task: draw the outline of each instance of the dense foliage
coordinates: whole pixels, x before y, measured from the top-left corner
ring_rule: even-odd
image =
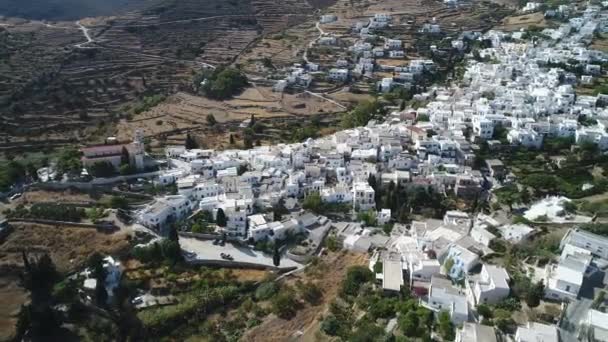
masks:
[[[370,120],[381,117],[385,114],[385,110],[383,106],[377,101],[362,101],[355,109],[349,112],[343,114],[342,119],[342,126],[345,128],[352,128],[360,126],[365,126]]]
[[[238,69],[232,68],[218,68],[212,71],[206,71],[195,76],[194,81],[194,87],[204,94],[207,97],[218,100],[228,99],[229,98],[243,90],[248,83],[246,77]]]
[[[24,180],[26,173],[25,167],[20,163],[15,161],[11,161],[6,163],[2,163],[0,166],[0,192],[4,192],[9,190],[13,184]]]

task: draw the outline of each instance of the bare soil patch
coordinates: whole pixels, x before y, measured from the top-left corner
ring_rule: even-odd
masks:
[[[527,28],[530,26],[535,26],[540,28],[544,28],[548,26],[548,23],[545,19],[543,13],[538,12],[529,14],[521,15],[510,16],[503,19],[502,23],[495,28],[497,29],[507,31],[517,31],[523,28]]]
[[[123,233],[107,234],[98,232],[94,229],[65,227],[58,227],[36,224],[20,224],[14,224],[14,232],[9,235],[6,240],[0,247],[0,267],[7,266],[22,267],[21,251],[25,250],[31,253],[49,253],[60,272],[70,272],[80,267],[94,251],[104,254],[116,254],[128,247],[127,234]]]
[[[19,286],[19,279],[15,276],[5,275],[7,276],[0,277],[0,341],[7,341],[11,338],[15,331],[16,318],[22,304],[26,302],[29,296],[25,290]]]

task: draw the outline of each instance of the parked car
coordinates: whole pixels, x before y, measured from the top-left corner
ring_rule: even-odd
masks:
[[[22,195],[22,193],[17,193],[13,195],[9,198],[11,202],[12,201],[13,201],[21,197]]]
[[[218,239],[214,239],[216,240],[213,240],[213,245],[218,245],[219,244],[219,240]]]
[[[219,243],[220,246],[225,246],[225,241],[224,240],[220,240]]]
[[[142,304],[143,302],[143,296],[139,296],[135,298],[130,302],[135,305]]]

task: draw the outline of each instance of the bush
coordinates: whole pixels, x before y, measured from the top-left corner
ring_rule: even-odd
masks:
[[[371,282],[374,278],[374,274],[365,266],[353,266],[348,269],[346,278],[343,282],[342,287],[342,292],[347,295],[356,295],[363,284],[367,282]]]
[[[98,177],[105,178],[112,177],[116,175],[116,170],[112,164],[108,162],[97,162],[95,163],[89,167],[89,173],[94,177]]]
[[[330,336],[336,336],[340,327],[340,323],[337,318],[333,315],[329,314],[322,322],[320,328],[321,331]]]
[[[272,298],[271,303],[271,308],[273,313],[282,318],[287,319],[291,318],[295,315],[298,304],[292,291],[288,290],[284,290]]]
[[[116,209],[127,209],[128,207],[128,202],[126,198],[122,196],[112,196],[109,203],[110,207]]]
[[[257,289],[255,292],[254,297],[258,300],[265,300],[269,299],[279,291],[279,285],[274,282],[270,281],[271,282],[266,282],[261,284]]]
[[[484,304],[480,304],[477,308],[477,310],[478,314],[484,317],[484,319],[491,319],[493,316],[492,310],[489,306]]]
[[[438,330],[443,339],[451,341],[455,339],[455,330],[449,314],[447,311],[440,311],[438,318]]]
[[[30,207],[29,213],[25,215],[30,218],[40,219],[44,219],[62,221],[67,221],[78,222],[85,217],[85,210],[77,207],[57,204],[45,203],[36,203]]]
[[[324,204],[321,197],[319,193],[312,193],[307,196],[304,200],[302,206],[304,209],[309,210],[316,213],[322,213],[324,209]]]
[[[302,284],[300,288],[302,299],[311,304],[315,305],[319,303],[323,296],[323,294],[321,290],[316,284],[312,283],[308,283]]]
[[[371,120],[375,118],[384,114],[384,108],[379,102],[375,101],[362,101],[353,111],[343,114],[342,119],[342,126],[345,128],[352,128],[360,126],[365,126]]]
[[[247,79],[238,69],[232,68],[217,68],[212,72],[195,77],[195,86],[199,86],[196,83],[197,80],[199,84],[202,79],[206,80],[205,84],[200,88],[204,94],[206,96],[213,99],[220,100],[228,99],[243,89],[248,84]]]
[[[8,191],[12,185],[24,179],[26,174],[26,170],[23,165],[15,161],[11,161],[0,165],[0,192]]]

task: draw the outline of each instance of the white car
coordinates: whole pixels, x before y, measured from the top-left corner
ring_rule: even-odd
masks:
[[[143,302],[143,296],[139,296],[135,298],[130,302],[134,305],[142,304]]]
[[[22,193],[17,193],[13,195],[9,198],[11,202],[12,201],[13,201],[21,197],[22,195]]]

